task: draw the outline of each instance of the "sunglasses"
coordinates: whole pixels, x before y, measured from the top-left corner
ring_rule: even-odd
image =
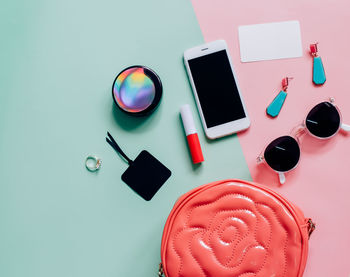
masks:
[[[350,125],[342,123],[342,117],[340,111],[334,103],[334,98],[330,98],[329,101],[322,102],[313,107],[307,115],[302,125],[294,129],[294,135],[287,135],[279,137],[272,141],[265,149],[257,159],[258,163],[264,162],[279,175],[279,180],[281,184],[285,184],[285,173],[286,173],[296,168],[299,162],[301,153],[298,139],[299,135],[305,132],[314,137],[320,139],[327,139],[331,138],[338,133],[340,129],[350,132]]]

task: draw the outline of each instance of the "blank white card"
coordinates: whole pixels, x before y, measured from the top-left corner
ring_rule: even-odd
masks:
[[[248,62],[279,59],[301,57],[302,55],[302,48],[300,26],[299,21],[287,21],[281,22],[263,24],[240,26],[238,27],[239,37],[241,60],[243,62]]]

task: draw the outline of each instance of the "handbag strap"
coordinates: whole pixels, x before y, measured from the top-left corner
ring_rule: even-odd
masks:
[[[308,226],[308,234],[310,239],[311,234],[312,234],[316,227],[316,225],[311,219],[310,217],[307,222]]]

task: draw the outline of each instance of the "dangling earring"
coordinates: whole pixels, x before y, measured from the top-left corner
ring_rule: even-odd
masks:
[[[310,52],[313,57],[313,83],[316,85],[321,85],[325,83],[326,79],[325,73],[321,57],[318,56],[318,51],[317,44],[319,43],[315,43],[310,45]]]
[[[266,111],[267,114],[272,117],[276,117],[278,116],[283,105],[287,96],[287,91],[286,93],[289,84],[289,80],[294,79],[290,77],[287,77],[282,80],[282,89],[278,94],[267,108]]]

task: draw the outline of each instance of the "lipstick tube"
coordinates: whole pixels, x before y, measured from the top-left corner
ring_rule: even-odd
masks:
[[[190,107],[191,106],[187,104],[182,106],[181,105],[180,112],[187,140],[193,163],[195,164],[200,163],[204,161],[204,159],[201,148],[197,132],[192,115]]]

